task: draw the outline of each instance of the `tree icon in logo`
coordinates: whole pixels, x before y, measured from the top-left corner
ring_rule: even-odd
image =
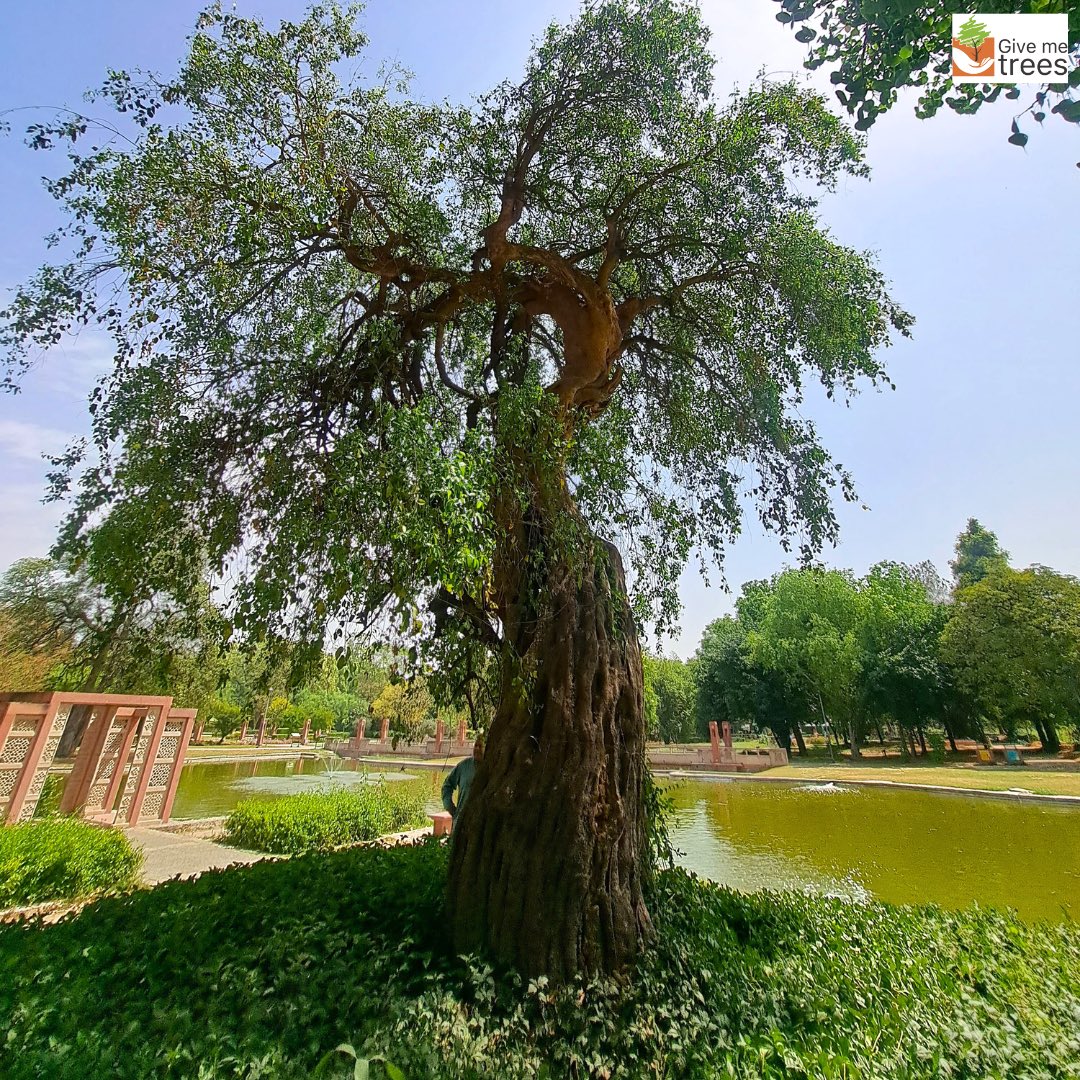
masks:
[[[974,61],[979,62],[979,49],[990,35],[987,27],[972,16],[961,26],[956,39],[962,44],[969,46],[974,52]]]
[[[995,72],[994,51],[994,39],[990,34],[988,27],[974,16],[970,17],[960,25],[953,38],[952,72],[954,76],[993,76]]]

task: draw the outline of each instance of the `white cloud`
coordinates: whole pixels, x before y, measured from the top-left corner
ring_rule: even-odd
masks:
[[[0,530],[0,572],[16,560],[27,557],[45,556],[55,539],[58,525],[65,509],[57,504],[42,504],[43,486],[33,483],[0,484],[0,515],[4,522],[4,528]]]
[[[0,456],[0,462],[5,457],[16,460],[42,464],[42,454],[54,455],[62,452],[74,436],[71,431],[57,429],[24,421],[8,419],[0,419]]]

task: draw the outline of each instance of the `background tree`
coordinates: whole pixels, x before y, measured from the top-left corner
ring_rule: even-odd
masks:
[[[793,737],[801,755],[807,752],[800,724],[808,722],[805,696],[786,682],[782,673],[755,660],[749,643],[749,626],[741,611],[739,619],[728,616],[707,625],[695,657],[699,729],[707,738],[709,722],[728,722],[734,725],[748,724],[756,731],[770,731],[780,746],[790,751]]]
[[[223,744],[225,740],[241,725],[241,710],[239,706],[232,702],[220,697],[214,697],[207,701],[204,706],[203,712],[208,730],[219,737],[219,744]]]
[[[955,547],[956,557],[950,564],[956,589],[964,588],[980,581],[995,571],[1007,568],[1009,553],[1001,548],[996,534],[982,526],[977,519],[971,518],[957,539]]]
[[[899,91],[905,87],[919,88],[917,114],[925,118],[934,115],[944,103],[959,114],[971,114],[1003,95],[1009,100],[1021,99],[1021,89],[1002,85],[954,84],[951,78],[952,15],[962,13],[945,0],[776,0],[782,7],[776,18],[796,30],[796,39],[810,46],[806,67],[830,69],[838,100],[856,117],[856,129],[865,130],[897,101]],[[1080,6],[1070,0],[1000,0],[993,6],[996,13],[1066,13],[1070,46],[1069,73],[1038,88],[1013,120],[1008,141],[1023,148],[1029,138],[1017,122],[1026,115],[1041,125],[1049,114],[1074,125],[1080,122]]]
[[[649,738],[669,743],[693,742],[696,731],[696,688],[693,665],[675,658],[655,657],[645,653],[643,657],[643,673],[645,694],[653,699],[653,712],[651,717],[647,715],[647,733]]]
[[[843,396],[884,376],[875,353],[908,324],[869,258],[835,243],[815,220],[813,189],[865,171],[858,142],[815,96],[787,82],[715,101],[707,34],[696,8],[679,0],[603,0],[538,39],[522,73],[465,109],[413,100],[403,80],[359,82],[365,41],[349,14],[327,7],[271,30],[213,7],[203,17],[176,78],[113,73],[98,96],[133,121],[131,142],[100,141],[79,152],[90,122],[66,116],[29,133],[34,146],[75,141],[69,171],[49,184],[65,211],[71,262],[46,268],[13,297],[2,334],[14,371],[80,321],[104,325],[115,337],[118,366],[95,402],[95,456],[83,461],[62,543],[79,558],[122,551],[111,575],[138,595],[168,587],[183,597],[195,570],[196,539],[232,578],[228,616],[247,640],[290,640],[299,659],[391,616],[417,668],[474,670],[477,655],[493,656],[499,685],[487,752],[456,830],[447,896],[454,943],[557,978],[582,968],[612,968],[635,954],[651,928],[645,902],[644,727],[637,618],[672,619],[679,571],[692,545],[717,548],[735,534],[744,494],[771,530],[802,535],[808,553],[836,534],[830,496],[852,490],[798,410],[807,378]],[[161,529],[158,507],[199,530]],[[632,601],[615,539],[631,556]]]
[[[388,721],[388,729],[394,746],[400,741],[417,742],[426,736],[435,734],[435,708],[434,703],[422,679],[407,684],[403,682],[389,683],[372,705],[372,714],[377,722]]]
[[[944,722],[955,751],[955,730],[947,724],[950,718],[946,700],[951,687],[939,660],[939,639],[949,611],[943,603],[934,603],[920,569],[884,561],[874,566],[861,582],[863,601],[860,637],[861,659],[860,683],[865,713],[881,720],[887,718],[898,724],[904,739],[905,752],[916,753],[914,740],[917,736],[923,753],[927,753],[925,731]]]
[[[815,703],[823,721],[827,720],[831,729],[845,731],[852,759],[858,759],[865,725],[865,700],[861,692],[863,599],[852,576],[844,571],[815,569],[785,571],[774,579],[765,596],[760,620],[749,636],[751,660],[783,676],[786,682],[799,688],[812,709]]]
[[[941,653],[959,683],[990,715],[999,717],[1013,737],[1019,725],[1033,725],[1045,749],[1055,753],[1060,747],[1058,725],[1073,725],[1080,714],[1080,581],[1039,566],[1021,571],[1005,568],[958,592],[954,611],[942,634]]]

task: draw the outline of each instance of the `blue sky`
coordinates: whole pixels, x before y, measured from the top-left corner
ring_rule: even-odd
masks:
[[[1080,575],[1080,424],[1080,337],[1077,318],[1080,242],[1075,216],[1080,190],[1080,125],[1049,122],[1022,150],[1006,144],[1011,104],[1004,101],[974,117],[941,116],[921,122],[902,104],[869,132],[870,181],[849,181],[822,202],[822,217],[841,241],[875,251],[897,298],[916,316],[914,339],[891,349],[887,358],[897,391],[867,392],[850,404],[808,408],[835,457],[854,472],[863,504],[840,506],[841,541],[824,559],[862,572],[877,559],[933,560],[945,574],[954,538],[971,515],[995,530],[1018,566],[1038,562]],[[37,4],[8,5],[0,18],[0,109],[29,105],[80,107],[82,90],[99,82],[107,67],[173,68],[202,4],[186,0],[82,2],[44,0]],[[372,0],[364,17],[375,55],[396,58],[416,74],[416,89],[426,97],[463,99],[520,70],[531,35],[577,8],[567,0],[545,0],[528,7],[497,0]],[[85,398],[109,358],[106,344],[87,335],[49,354],[27,375],[20,395],[0,397],[0,565],[48,550],[60,511],[40,503],[46,467],[40,453],[58,450],[87,428]],[[63,161],[27,151],[15,135],[0,139],[0,205],[3,209],[0,288],[6,289],[30,273],[44,256],[42,238],[59,220],[39,181],[42,173],[60,170]],[[802,49],[775,19],[771,0],[705,0],[721,92],[751,82],[759,71],[801,74]],[[683,656],[693,653],[705,623],[731,609],[732,599],[715,581],[707,589],[693,562],[682,579],[683,632],[665,647]],[[725,561],[726,578],[733,587],[780,570],[787,560],[777,541],[749,523]],[[304,4],[290,0],[238,0],[237,11],[271,20],[299,15]],[[32,113],[11,116],[16,134]]]

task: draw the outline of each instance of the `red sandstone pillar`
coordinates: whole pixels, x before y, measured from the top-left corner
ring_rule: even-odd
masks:
[[[304,722],[301,733],[301,737],[300,741],[301,745],[306,745],[307,743],[310,730],[310,719],[306,719]]]
[[[722,734],[725,747],[730,751],[733,749],[732,729],[730,723],[726,721],[722,723]]]
[[[435,750],[436,754],[442,753],[442,747],[444,736],[444,723],[442,719],[438,719],[436,724],[435,745]]]
[[[241,742],[245,741],[248,728],[248,720],[243,721],[241,726],[239,738]]]
[[[720,763],[720,743],[717,723],[713,721],[709,723],[709,728],[711,748],[711,760],[713,764],[718,766]]]
[[[201,742],[204,726],[203,722],[199,721],[196,725],[193,740],[197,744]]]
[[[364,735],[365,723],[363,719],[357,721],[355,728],[354,738],[357,740],[363,739]]]
[[[389,717],[384,717],[381,722],[380,727],[379,742],[385,744],[388,740]]]
[[[458,743],[463,745],[466,740],[466,721],[463,715],[458,724],[457,737]]]

